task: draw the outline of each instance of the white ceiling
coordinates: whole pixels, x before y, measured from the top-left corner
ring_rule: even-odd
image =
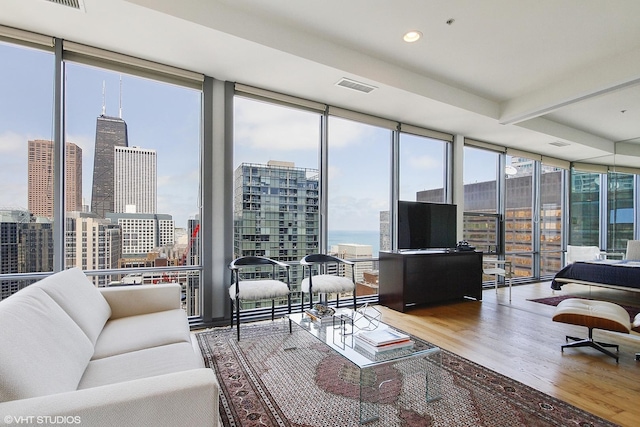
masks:
[[[390,0],[84,0],[81,12],[46,0],[1,0],[0,23],[184,68],[217,78],[255,86],[484,141],[569,160],[640,167],[640,1],[632,0]],[[378,87],[367,95],[334,85],[343,76]],[[425,37],[413,44],[402,42],[402,35],[413,28],[422,32]],[[570,143],[562,148],[549,144],[558,141]]]

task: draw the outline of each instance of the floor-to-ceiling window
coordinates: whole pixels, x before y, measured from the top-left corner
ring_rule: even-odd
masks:
[[[292,263],[291,280],[294,292],[293,303],[300,303],[299,285],[302,278],[302,270],[297,263],[306,254],[319,252],[320,227],[319,194],[319,156],[321,115],[317,112],[258,100],[236,95],[234,102],[234,257],[247,256],[264,256],[284,262]],[[271,304],[271,300],[252,303],[250,307],[245,304],[243,308],[254,308]]]
[[[54,271],[53,225],[55,220],[54,213],[54,162],[59,156],[54,155],[54,93],[53,80],[55,61],[51,51],[0,42],[0,142],[0,180],[2,187],[0,194],[0,274],[47,272]],[[0,301],[31,282],[26,280],[0,280]]]
[[[464,146],[464,171],[463,175],[464,191],[464,213],[463,238],[478,250],[487,253],[495,253],[500,250],[501,238],[499,234],[500,230],[500,217],[498,209],[498,169],[500,161],[500,153],[470,146]]]
[[[635,216],[634,207],[634,175],[614,172],[609,172],[607,176],[608,187],[607,198],[607,252],[625,253],[627,240],[634,240],[634,220]]]
[[[330,116],[328,124],[328,187],[327,191],[328,215],[328,238],[327,251],[342,258],[353,259],[369,259],[377,256],[382,242],[389,242],[390,229],[389,218],[390,205],[391,129],[334,116]],[[374,274],[376,267],[372,261],[357,262],[356,273],[356,280],[364,285],[359,287],[358,294],[377,293],[377,281]]]
[[[164,74],[157,65],[60,40],[35,35],[49,44],[43,49],[25,48],[19,39],[15,44],[0,43],[2,97],[0,101],[1,173],[4,185],[0,205],[7,208],[0,212],[3,239],[12,239],[11,245],[3,245],[2,274],[25,273],[25,280],[3,282],[2,298],[34,280],[30,273],[49,272],[62,268],[78,267],[85,270],[96,286],[149,283],[176,282],[183,285],[183,305],[189,315],[198,315],[200,308],[199,294],[200,145],[201,132],[202,76],[192,73]],[[198,266],[191,272],[188,266]]]
[[[543,163],[541,167],[540,182],[540,202],[539,225],[540,255],[540,276],[543,277],[555,274],[562,268],[562,251],[563,219],[564,205],[563,198],[566,179],[566,170],[560,167],[548,165]]]
[[[81,148],[80,198],[81,204],[67,212],[65,226],[66,268],[79,267],[86,271],[97,270],[132,269],[200,265],[199,245],[200,235],[199,213],[201,108],[202,91],[72,61],[65,61],[65,139]],[[183,285],[183,298],[189,315],[198,315],[198,295],[199,273],[195,271],[147,271],[115,275],[92,275],[92,279],[97,286],[108,286],[114,284],[176,282]]]
[[[600,196],[601,174],[597,172],[591,172],[572,169],[571,174],[570,211],[570,230],[568,244],[579,246],[596,246],[600,247],[599,235],[600,229]]]
[[[532,277],[534,273],[533,262],[533,225],[534,219],[533,214],[535,161],[529,158],[507,155],[505,170],[505,216],[504,220],[505,234],[504,238],[505,244],[505,253],[513,265],[513,271],[519,277]]]

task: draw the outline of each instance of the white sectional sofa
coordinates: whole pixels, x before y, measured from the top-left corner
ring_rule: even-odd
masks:
[[[219,386],[213,370],[205,368],[199,351],[190,333],[186,314],[180,307],[180,285],[172,284],[95,288],[81,270],[74,268],[57,273],[33,284],[0,302],[0,425],[78,424],[84,426],[218,426]]]

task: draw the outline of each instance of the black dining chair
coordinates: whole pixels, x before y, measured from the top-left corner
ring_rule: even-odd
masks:
[[[244,301],[253,301],[271,299],[271,319],[274,320],[276,299],[287,297],[288,313],[291,314],[290,265],[282,262],[265,257],[251,256],[245,256],[233,260],[229,266],[231,273],[231,284],[229,288],[229,294],[231,302],[231,327],[233,327],[235,313],[237,328],[237,339],[240,340],[240,303]],[[289,320],[289,330],[291,333],[291,320]],[[279,279],[284,274],[284,280]]]
[[[355,265],[353,262],[325,254],[311,254],[301,258],[300,263],[303,267],[303,279],[301,283],[302,301],[304,300],[304,294],[309,292],[309,307],[313,307],[313,293],[316,292],[320,294],[329,294],[333,293],[337,294],[336,299],[336,306],[339,306],[339,297],[342,292],[353,292],[353,306],[355,310],[356,304]],[[320,300],[322,303],[322,296]]]

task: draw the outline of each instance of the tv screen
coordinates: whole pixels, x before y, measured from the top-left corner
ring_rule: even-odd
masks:
[[[424,202],[398,201],[398,249],[436,249],[455,248],[457,243],[457,206],[452,204],[429,203]]]

